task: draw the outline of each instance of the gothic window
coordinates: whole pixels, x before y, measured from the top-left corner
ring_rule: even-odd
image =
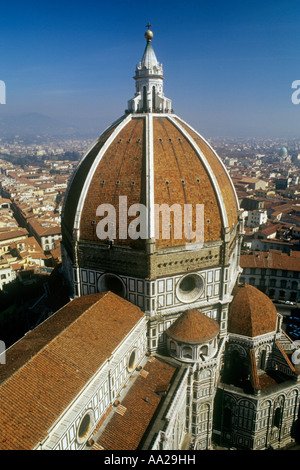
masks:
[[[143,111],[145,111],[146,113],[147,109],[147,93],[146,86],[144,86],[143,89]]]
[[[227,430],[231,430],[232,426],[232,412],[230,408],[226,407],[225,407],[224,411],[223,420],[223,425]]]
[[[282,414],[282,410],[281,407],[278,406],[275,411],[274,414],[273,425],[278,428],[280,427],[281,418]]]
[[[266,402],[262,404],[260,410],[258,414],[259,422],[259,427],[261,428],[265,428],[268,424],[269,420],[269,416],[270,412],[271,404],[269,401],[266,401]]]
[[[266,351],[265,349],[261,351],[259,364],[259,368],[263,370],[265,370],[266,364]]]
[[[152,89],[152,107],[154,111],[156,108],[156,97],[155,86],[153,86]]]
[[[245,429],[251,430],[253,425],[253,419],[254,415],[253,404],[250,402],[246,400],[242,400],[239,404],[238,411],[239,414],[238,419],[239,426]]]
[[[199,425],[200,431],[204,431],[208,428],[209,414],[209,405],[205,404],[201,406],[199,412]]]
[[[245,367],[243,359],[240,354],[238,350],[232,350],[230,354],[230,375],[231,379],[233,382],[233,384],[238,384],[240,380],[242,380],[246,377],[247,373],[246,367]]]

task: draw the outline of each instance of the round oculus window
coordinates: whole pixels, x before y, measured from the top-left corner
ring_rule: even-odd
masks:
[[[185,276],[178,282],[176,292],[177,298],[182,302],[187,303],[192,302],[198,299],[203,291],[204,286],[204,282],[202,276],[195,274],[189,274]]]
[[[85,414],[80,423],[79,426],[77,433],[77,439],[80,444],[86,441],[89,435],[91,429],[92,423],[92,416],[91,412],[89,412]]]
[[[118,276],[114,274],[110,273],[106,273],[100,276],[98,283],[98,288],[99,292],[103,292],[110,291],[114,293],[119,296],[124,298],[126,294],[126,290],[125,285],[121,278]]]
[[[128,364],[128,369],[130,372],[134,369],[136,360],[136,352],[137,351],[133,350],[130,356]]]

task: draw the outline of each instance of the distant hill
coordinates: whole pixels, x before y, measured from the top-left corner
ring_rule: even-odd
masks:
[[[106,126],[103,127],[103,123],[101,123],[101,119],[81,120],[75,120],[71,123],[71,119],[66,120],[62,119],[53,118],[43,114],[34,112],[15,115],[0,115],[0,137],[8,138],[16,135],[21,136],[34,136],[38,135],[45,136],[56,136],[65,137],[70,136],[74,137],[79,136],[95,137],[99,135]]]

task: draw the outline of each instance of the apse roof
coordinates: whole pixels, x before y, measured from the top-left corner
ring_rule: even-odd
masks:
[[[228,332],[250,337],[254,337],[277,331],[277,311],[272,301],[262,292],[253,286],[246,284],[241,284],[234,288],[233,293],[233,299],[230,305],[228,319]]]
[[[220,329],[218,323],[196,309],[190,309],[179,316],[173,324],[166,330],[167,335],[177,341],[190,344],[195,344],[209,341],[218,335]]]
[[[0,449],[27,450],[32,449],[47,436],[49,430],[69,405],[78,395],[103,364],[111,355],[115,349],[144,316],[138,307],[112,293],[110,292],[76,298],[10,348],[7,352],[6,359],[10,373],[0,385],[0,400],[1,404],[0,423],[1,430],[0,439]],[[25,359],[20,363],[17,356],[24,349]],[[15,359],[15,370],[11,369],[11,359]],[[6,367],[1,364],[1,369]]]

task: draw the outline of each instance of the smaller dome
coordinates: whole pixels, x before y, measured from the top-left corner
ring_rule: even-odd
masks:
[[[192,309],[185,312],[170,326],[166,332],[169,337],[177,341],[189,344],[197,344],[209,341],[218,335],[219,331],[219,324],[214,320],[213,320],[202,313],[195,309]]]
[[[276,331],[277,329],[277,311],[272,301],[262,292],[253,286],[245,284],[242,284],[234,288],[233,293],[233,299],[229,308],[228,325],[228,332],[250,337],[254,337]]]
[[[282,147],[280,151],[280,155],[283,155],[281,156],[286,155],[287,155],[287,148],[286,147]]]

